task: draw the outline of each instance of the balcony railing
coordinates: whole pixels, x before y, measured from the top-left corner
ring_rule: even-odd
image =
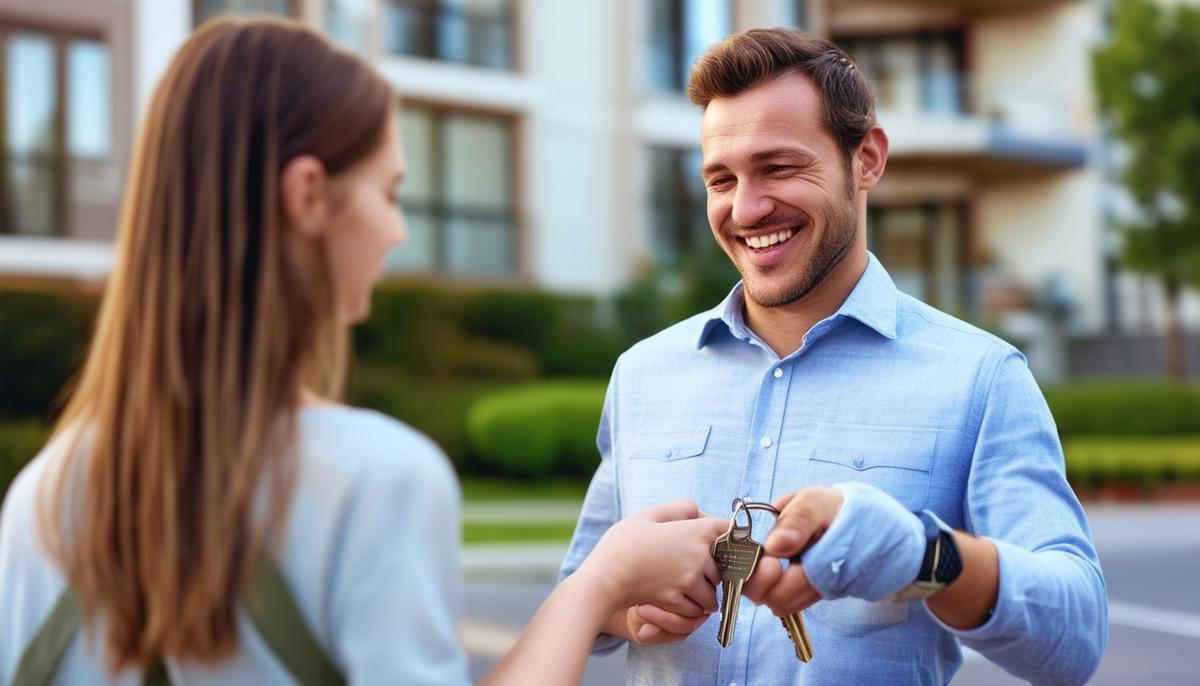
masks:
[[[897,74],[871,80],[877,96],[877,108],[881,116],[980,119],[1003,132],[1022,135],[1047,136],[1072,133],[1067,96],[1060,92],[1054,92],[1023,84],[978,79],[969,75],[944,73]]]

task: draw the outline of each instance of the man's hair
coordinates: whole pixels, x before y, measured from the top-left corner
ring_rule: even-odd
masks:
[[[832,42],[791,28],[752,29],[730,36],[710,48],[695,64],[690,73],[687,91],[690,102],[705,108],[714,98],[735,96],[785,74],[793,72],[802,73],[810,79],[822,98],[826,128],[835,139],[848,160],[875,122],[874,95],[868,82],[848,54]]]

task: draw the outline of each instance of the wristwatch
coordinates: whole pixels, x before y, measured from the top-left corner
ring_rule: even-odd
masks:
[[[921,566],[916,579],[910,584],[893,595],[893,600],[897,602],[908,602],[926,599],[944,588],[952,582],[961,574],[963,567],[961,556],[953,532],[945,527],[928,511],[914,512],[923,523],[926,547]]]

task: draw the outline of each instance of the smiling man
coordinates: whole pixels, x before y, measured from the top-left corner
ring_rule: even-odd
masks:
[[[971,646],[1013,674],[1037,683],[1082,683],[1095,671],[1107,641],[1105,587],[1086,519],[1068,484],[1053,420],[1021,354],[1008,344],[899,292],[866,245],[866,197],[885,171],[889,141],[874,119],[873,94],[859,70],[837,46],[800,32],[774,28],[737,34],[712,48],[693,68],[687,93],[704,111],[701,136],[709,221],[715,238],[743,277],[723,303],[635,345],[620,358],[612,375],[597,440],[602,456],[562,571],[571,574],[611,523],[653,504],[690,496],[707,512],[726,514],[734,496],[776,501],[785,511],[767,543],[767,553],[801,560],[789,566],[765,555],[745,593],[766,607],[742,607],[731,646],[721,650],[708,598],[696,598],[689,617],[642,605],[615,614],[596,649],[602,652],[630,639],[628,681],[632,684],[945,684],[961,665],[961,644]],[[776,615],[803,610],[816,658],[800,663]]]

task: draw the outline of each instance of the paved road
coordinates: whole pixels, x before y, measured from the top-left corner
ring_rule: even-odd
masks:
[[[1108,651],[1092,684],[1103,686],[1129,685],[1194,686],[1200,683],[1200,505],[1143,507],[1097,506],[1088,509],[1109,590],[1111,637]],[[468,552],[467,615],[462,629],[472,656],[472,673],[477,679],[507,647],[553,585],[549,562],[562,551],[544,547],[518,551],[507,556],[476,550]],[[970,655],[953,683],[984,686],[1022,684],[977,655]],[[584,686],[609,686],[624,682],[624,650],[611,656],[591,659]],[[522,559],[535,562],[532,566],[520,566]]]

